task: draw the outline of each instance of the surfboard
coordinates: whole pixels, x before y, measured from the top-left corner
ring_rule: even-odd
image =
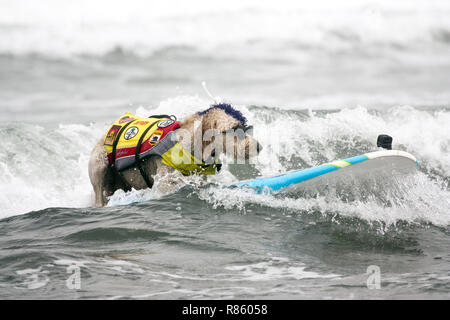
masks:
[[[237,187],[244,187],[253,189],[258,193],[266,192],[270,193],[275,192],[288,192],[293,191],[314,185],[327,184],[332,182],[338,183],[344,179],[365,179],[369,177],[391,177],[408,174],[416,171],[421,166],[414,156],[407,152],[398,150],[381,150],[351,157],[342,160],[338,160],[314,167],[301,170],[297,170],[273,177],[259,178],[243,181],[234,185]]]

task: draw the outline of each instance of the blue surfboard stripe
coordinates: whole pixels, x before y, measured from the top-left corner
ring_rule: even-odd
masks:
[[[366,155],[360,155],[356,156],[349,158],[343,160],[346,161],[352,164],[355,164],[369,159],[368,158]]]
[[[332,165],[328,164],[324,164],[317,167],[310,168],[292,172],[277,176],[273,177],[263,178],[259,178],[252,180],[246,181],[236,184],[237,187],[247,187],[255,189],[259,193],[263,192],[266,188],[268,192],[272,191],[276,191],[282,188],[308,180],[322,175],[340,169],[339,167]],[[344,159],[344,161],[354,164],[362,162],[368,160],[367,156],[363,155],[359,155],[351,158]]]

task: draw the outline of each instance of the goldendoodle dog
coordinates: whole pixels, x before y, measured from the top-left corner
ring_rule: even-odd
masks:
[[[213,105],[204,111],[193,114],[180,121],[176,121],[175,116],[161,115],[154,115],[147,118],[140,118],[128,112],[120,118],[110,127],[105,136],[95,146],[91,153],[89,164],[89,176],[94,190],[96,206],[104,206],[107,202],[107,198],[119,189],[126,191],[157,187],[162,193],[173,192],[182,186],[184,180],[179,177],[195,174],[205,175],[218,173],[221,166],[217,159],[222,153],[230,156],[235,160],[244,162],[261,151],[262,147],[251,135],[253,126],[248,126],[246,118],[229,104],[222,103]]]

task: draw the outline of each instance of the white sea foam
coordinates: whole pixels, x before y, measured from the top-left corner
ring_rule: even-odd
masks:
[[[235,265],[226,267],[227,270],[237,273],[240,280],[261,281],[268,281],[278,279],[293,279],[297,280],[319,278],[335,278],[340,276],[336,274],[320,274],[316,272],[305,270],[307,266],[303,264],[290,262],[287,258],[278,257],[274,257],[268,261],[267,261],[245,265]]]
[[[281,156],[288,158],[295,156],[299,156],[311,166],[321,164],[325,159],[329,161],[335,160],[339,151],[338,142],[341,148],[350,149],[358,148],[358,140],[363,140],[368,144],[361,147],[371,146],[372,151],[376,149],[375,141],[380,133],[392,135],[393,139],[393,148],[402,148],[414,154],[420,162],[427,162],[435,169],[439,170],[442,175],[448,176],[450,169],[450,126],[450,112],[442,110],[432,111],[419,110],[408,106],[394,107],[379,113],[370,112],[362,106],[355,108],[346,108],[334,113],[323,115],[310,111],[308,118],[300,118],[292,113],[287,116],[277,115],[269,122],[260,117],[255,117],[256,112],[250,118],[251,123],[255,126],[255,136],[258,140],[263,142],[264,148],[258,157],[257,162],[261,164],[259,168],[264,175],[286,170],[276,157]]]
[[[394,226],[400,221],[405,221],[409,223],[431,223],[437,226],[447,227],[450,223],[450,202],[449,192],[423,174],[420,173],[412,177],[408,183],[397,185],[390,190],[383,190],[385,200],[390,202],[389,206],[385,205],[378,199],[379,195],[373,194],[363,199],[357,199],[353,201],[347,201],[342,199],[337,195],[333,193],[312,198],[296,198],[291,195],[256,194],[250,190],[235,189],[231,190],[215,186],[199,190],[199,197],[217,208],[221,207],[230,210],[237,209],[244,213],[247,212],[247,205],[256,205],[281,210],[279,214],[291,219],[292,214],[313,214],[319,212],[325,215],[357,218],[371,223],[376,222],[381,223],[376,231],[383,233],[390,227]]]
[[[16,289],[36,289],[41,288],[47,285],[50,280],[48,276],[49,271],[40,267],[34,269],[30,268],[16,271],[16,274],[22,277],[23,279],[21,283],[15,286]]]
[[[308,113],[267,108],[253,108],[238,106],[250,123],[255,126],[254,135],[264,146],[254,165],[261,175],[268,176],[286,172],[293,157],[300,157],[303,162],[294,164],[295,168],[307,167],[373,150],[377,135],[383,133],[394,136],[394,147],[413,153],[422,164],[423,172],[417,175],[414,180],[403,189],[403,198],[394,193],[391,198],[395,205],[390,208],[383,207],[376,198],[371,201],[356,201],[348,203],[335,199],[306,199],[282,198],[269,195],[258,195],[240,190],[225,190],[221,187],[239,181],[229,170],[230,166],[225,164],[220,174],[209,178],[216,186],[200,187],[198,193],[200,198],[216,206],[244,209],[248,203],[255,203],[270,207],[304,211],[311,211],[318,207],[322,212],[330,211],[371,221],[383,221],[390,224],[402,219],[410,222],[423,221],[445,226],[450,223],[449,213],[450,209],[448,185],[447,179],[450,171],[449,134],[450,112],[443,110],[425,111],[406,106],[392,108],[383,112],[373,112],[361,107],[322,114],[313,110]],[[94,125],[62,125],[55,129],[45,129],[39,126],[16,123],[1,126],[0,130],[4,138],[0,142],[0,147],[7,152],[0,155],[0,218],[55,206],[70,207],[84,207],[93,205],[93,193],[88,176],[87,165],[91,149],[107,128],[107,124]],[[207,98],[179,96],[162,102],[156,107],[139,107],[135,114],[143,116],[158,113],[173,113],[180,118],[193,112],[202,110],[208,102]],[[119,191],[111,197],[110,205],[121,205],[139,201],[158,199],[161,195],[156,190]],[[189,178],[184,181],[198,187],[202,184],[201,179]]]
[[[2,218],[30,211],[59,206],[72,207],[83,207],[91,205],[93,196],[88,175],[87,166],[91,149],[98,138],[102,136],[103,129],[94,126],[74,125],[61,125],[56,129],[45,129],[39,126],[16,123],[0,127],[0,131],[7,136],[0,143],[2,148],[7,151],[0,159],[0,174],[2,178],[0,185],[0,217]]]
[[[438,173],[437,177],[429,177],[421,172],[408,180],[398,181],[392,190],[386,190],[386,200],[393,203],[392,207],[382,206],[376,195],[364,201],[359,200],[349,203],[341,200],[337,197],[310,199],[303,198],[277,197],[270,195],[257,195],[251,192],[244,192],[238,189],[225,191],[220,187],[213,186],[199,191],[199,197],[217,207],[221,206],[227,209],[236,208],[245,211],[246,204],[256,204],[281,209],[304,212],[320,210],[322,212],[338,212],[343,216],[356,217],[369,221],[378,221],[390,226],[401,220],[412,222],[428,222],[442,226],[450,225],[450,194],[446,180],[450,171],[450,152],[448,152],[450,143],[450,111],[423,111],[407,106],[392,108],[383,112],[370,112],[365,108],[343,109],[337,112],[323,115],[310,111],[308,116],[300,117],[293,112],[284,117],[278,114],[267,122],[267,115],[274,111],[267,111],[266,117],[257,116],[258,112],[246,112],[255,128],[255,137],[263,144],[264,149],[258,156],[255,166],[264,177],[286,172],[286,163],[280,160],[280,156],[289,159],[293,157],[301,157],[308,167],[338,159],[377,149],[375,143],[378,134],[384,133],[394,136],[394,148],[404,149],[415,155],[424,168]]]

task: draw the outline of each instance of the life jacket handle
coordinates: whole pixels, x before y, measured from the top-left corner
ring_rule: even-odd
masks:
[[[166,118],[171,119],[175,121],[177,120],[176,116],[174,115],[152,115],[147,118]]]

